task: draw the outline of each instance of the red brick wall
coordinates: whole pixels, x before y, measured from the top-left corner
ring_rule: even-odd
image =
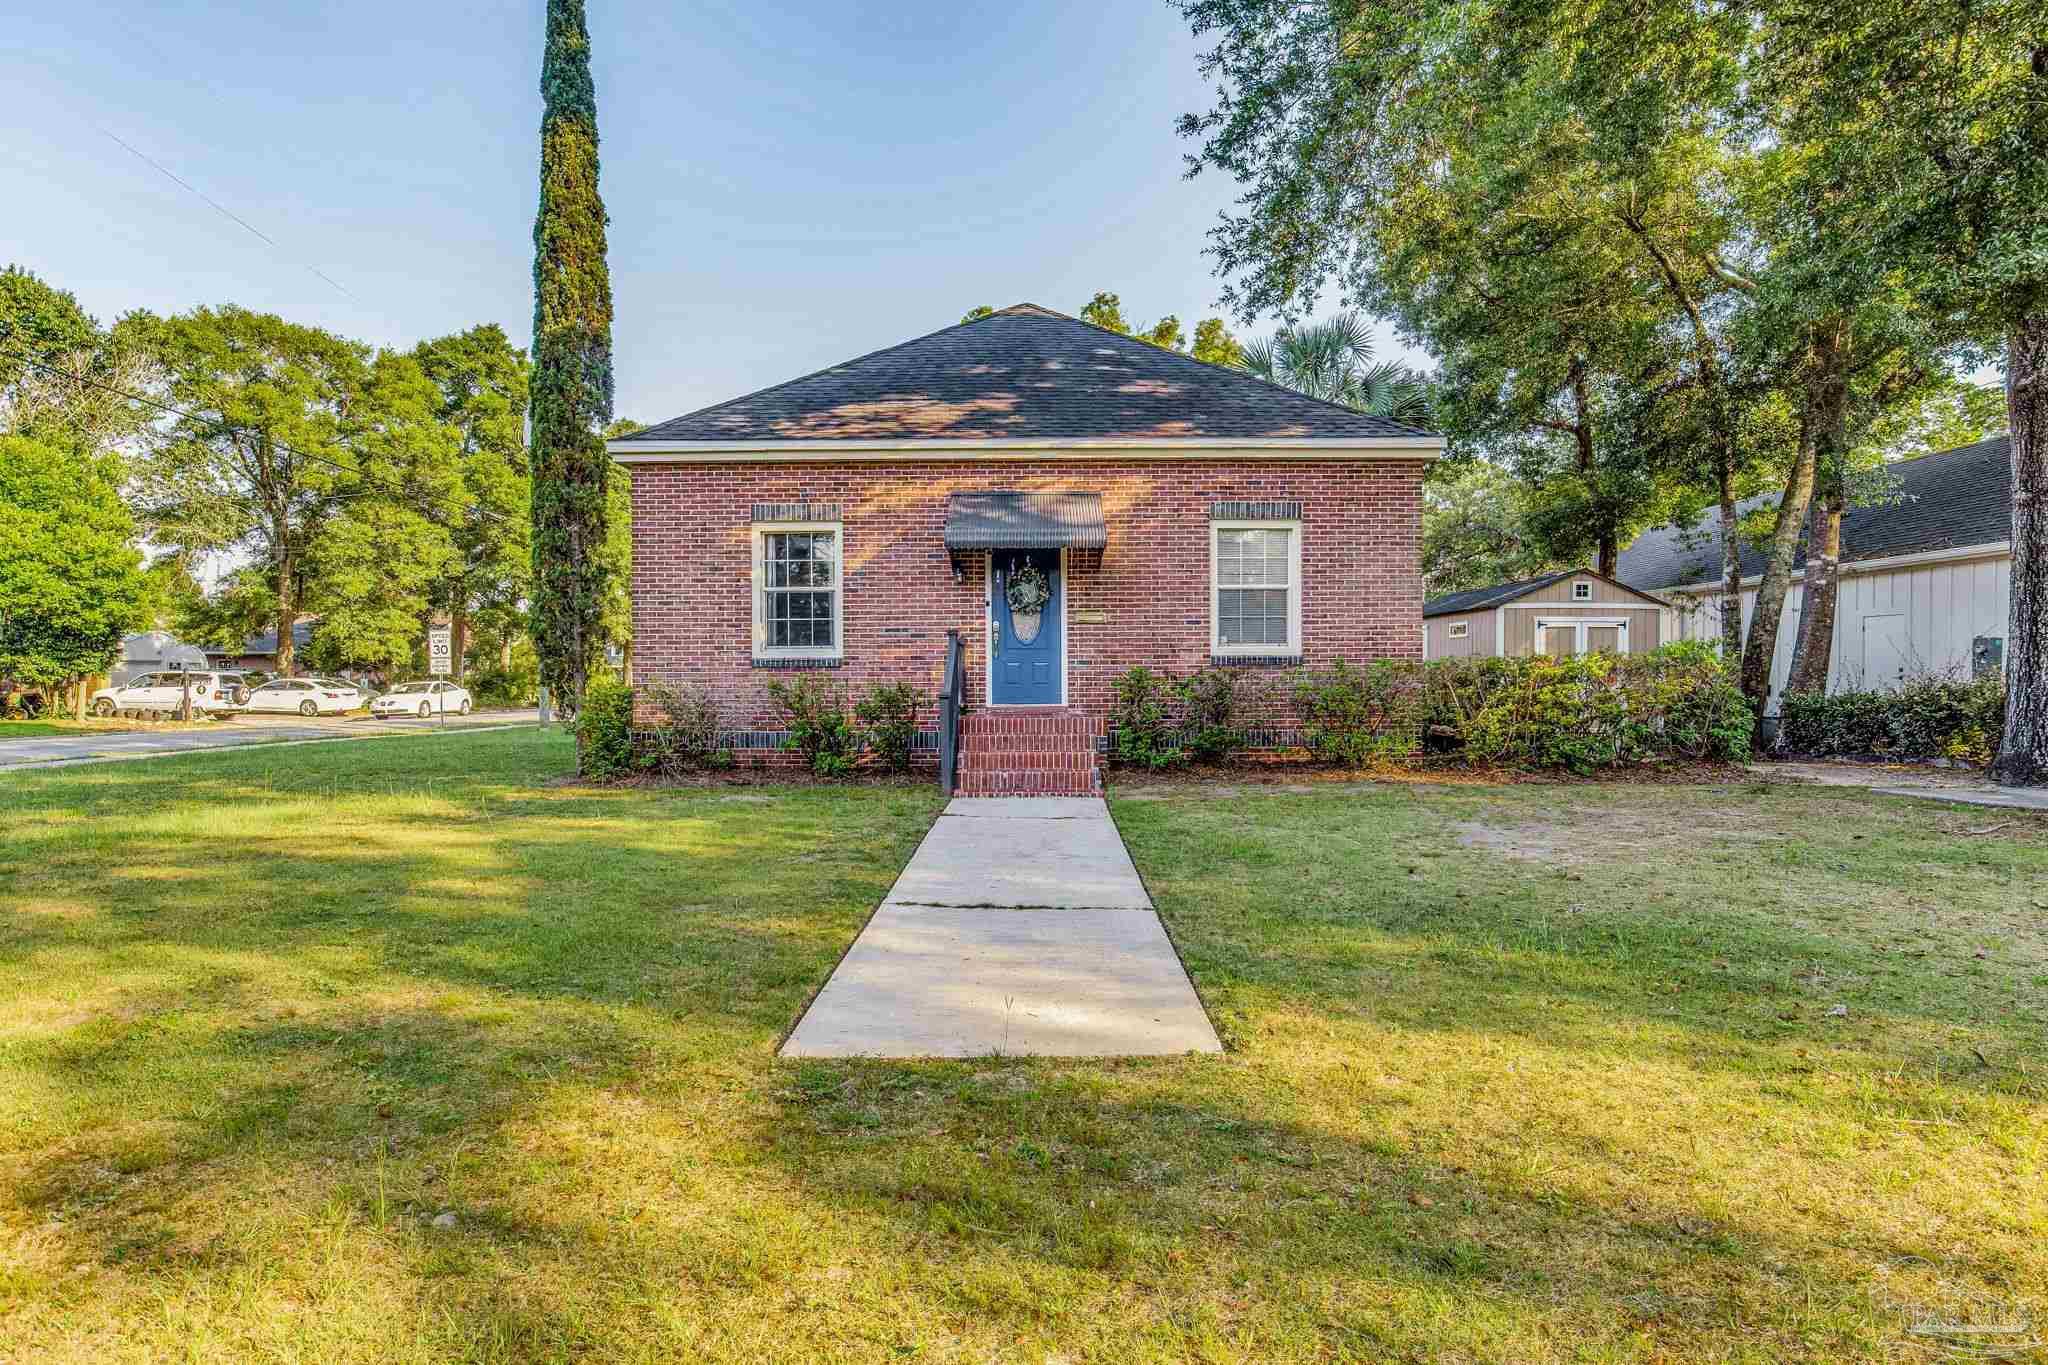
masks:
[[[980,558],[956,584],[942,537],[948,497],[953,491],[1067,489],[1102,494],[1108,550],[1068,555],[1068,703],[1106,713],[1114,676],[1136,664],[1183,675],[1209,665],[1210,505],[1217,501],[1303,502],[1302,628],[1305,664],[1420,657],[1422,591],[1419,568],[1421,461],[1116,460],[1003,462],[935,461],[633,465],[634,681],[708,685],[726,698],[734,727],[781,728],[764,692],[768,680],[791,674],[752,667],[751,516],[755,502],[841,503],[844,529],[844,665],[828,675],[857,693],[876,681],[910,680],[934,695],[940,687],[946,629],[960,628],[967,644],[970,702],[984,700],[985,605]],[[1084,624],[1078,613],[1106,611],[1104,624]]]

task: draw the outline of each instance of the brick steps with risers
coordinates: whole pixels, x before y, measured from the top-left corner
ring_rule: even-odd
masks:
[[[1098,795],[1102,790],[1101,762],[1096,749],[1102,726],[1094,717],[1075,707],[995,707],[975,710],[961,717],[961,742],[956,794],[965,796],[1058,795]]]

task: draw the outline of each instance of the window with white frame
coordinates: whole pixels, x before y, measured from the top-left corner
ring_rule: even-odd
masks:
[[[1468,637],[1470,623],[1462,621],[1451,623],[1448,628],[1448,639],[1463,639]]]
[[[1300,614],[1300,521],[1219,523],[1212,524],[1212,651],[1224,655],[1295,655],[1301,651]]]
[[[843,641],[842,527],[834,523],[758,524],[754,527],[754,654],[761,658],[839,658]]]
[[[1586,581],[1575,581],[1572,585],[1572,600],[1581,602],[1593,600],[1593,585]]]

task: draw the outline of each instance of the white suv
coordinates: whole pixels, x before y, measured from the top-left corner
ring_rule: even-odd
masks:
[[[89,707],[94,714],[105,717],[119,713],[152,712],[175,715],[182,708],[185,689],[189,682],[192,708],[195,714],[215,714],[234,710],[238,704],[235,694],[239,675],[198,672],[167,671],[142,675],[121,686],[102,689],[94,694]]]

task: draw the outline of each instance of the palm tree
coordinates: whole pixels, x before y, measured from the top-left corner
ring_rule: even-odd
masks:
[[[1254,375],[1314,397],[1402,422],[1423,423],[1428,416],[1428,387],[1425,380],[1396,361],[1373,363],[1372,332],[1362,317],[1347,310],[1320,322],[1281,327],[1271,338],[1245,344],[1239,366]]]

